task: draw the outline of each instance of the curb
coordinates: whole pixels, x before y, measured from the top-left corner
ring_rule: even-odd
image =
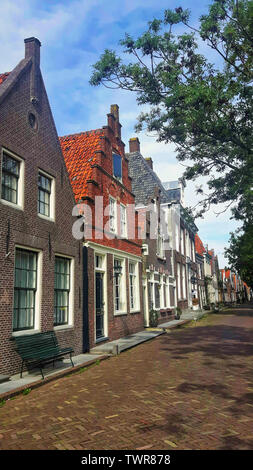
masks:
[[[65,369],[54,375],[36,381],[30,384],[26,384],[22,386],[9,391],[2,394],[0,394],[0,400],[5,400],[21,394],[24,390],[28,389],[32,390],[38,388],[43,385],[58,379],[71,374],[75,373],[84,367],[89,367],[94,364],[98,361],[102,361],[110,358],[110,355],[104,355],[96,359],[93,359],[87,362],[80,364],[76,366]]]
[[[95,359],[95,358],[87,362],[63,370],[54,375],[40,379],[30,384],[26,384],[22,386],[1,394],[0,395],[0,400],[4,401],[19,395],[21,395],[24,390],[29,389],[33,390],[38,388],[43,385],[63,377],[69,375],[71,375],[77,372],[84,367],[89,367],[98,361],[102,361],[116,356],[112,354],[105,354]],[[179,328],[181,325],[189,323],[193,321],[191,318],[186,320],[182,320],[180,324],[172,325],[165,328],[159,328],[152,330],[161,332],[157,336],[146,339],[135,345],[130,346],[127,348],[122,350],[119,354],[123,353],[128,350],[150,341],[158,338],[162,335],[166,333],[166,330],[171,329]]]

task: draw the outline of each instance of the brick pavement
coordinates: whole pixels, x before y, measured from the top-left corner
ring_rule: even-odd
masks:
[[[19,396],[0,407],[0,449],[78,449],[83,450],[114,449],[252,449],[253,445],[253,310],[242,309],[222,314],[211,314],[198,322],[166,334],[83,371],[47,384],[25,396]]]

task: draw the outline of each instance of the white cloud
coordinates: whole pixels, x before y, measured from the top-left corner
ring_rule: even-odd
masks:
[[[60,134],[72,133],[101,127],[106,124],[106,115],[109,111],[111,104],[117,103],[120,108],[120,117],[122,125],[122,137],[128,152],[128,140],[135,135],[134,126],[141,109],[136,103],[136,96],[132,93],[102,88],[92,88],[88,84],[92,64],[98,60],[99,56],[109,44],[115,43],[114,49],[118,47],[118,41],[124,34],[124,21],[127,15],[128,24],[139,34],[146,26],[146,22],[140,14],[137,21],[131,24],[131,14],[135,14],[138,8],[148,9],[152,20],[152,12],[158,7],[154,0],[127,0],[120,2],[113,0],[109,4],[103,0],[77,0],[69,2],[47,3],[41,3],[37,0],[6,0],[0,3],[1,28],[0,33],[1,67],[0,72],[10,71],[24,56],[24,37],[37,36],[42,43],[42,70],[57,126]],[[155,137],[148,136],[144,132],[139,135],[143,157],[153,157],[155,170],[162,181],[174,180],[182,176],[185,167],[177,161],[174,146],[156,142]],[[236,229],[237,224],[229,219],[229,212],[222,214],[217,218],[213,208],[206,215],[204,220],[198,219],[199,234],[203,241],[222,253],[229,237],[229,232]],[[202,178],[195,183],[188,183],[186,190],[186,205],[194,205],[198,200],[195,193],[195,185],[201,184]],[[159,6],[161,15],[164,8],[173,8],[179,5],[174,1],[161,0]],[[88,29],[93,21],[98,23],[97,34],[93,34]],[[114,39],[114,24],[119,32],[119,37]],[[84,32],[88,36],[87,43],[82,40]],[[59,56],[64,59],[59,67],[57,60]],[[203,52],[211,51],[202,45]],[[77,61],[70,61],[75,53]],[[46,61],[50,57],[51,63]]]

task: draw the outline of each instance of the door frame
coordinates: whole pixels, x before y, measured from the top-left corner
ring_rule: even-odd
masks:
[[[101,251],[96,249],[95,251],[94,249],[94,339],[95,343],[102,341],[108,337],[108,308],[107,285],[107,253],[101,250]],[[103,274],[103,289],[104,309],[104,336],[98,339],[96,337],[96,272],[104,273]],[[102,267],[97,269],[96,265],[96,256],[100,256],[102,260]]]

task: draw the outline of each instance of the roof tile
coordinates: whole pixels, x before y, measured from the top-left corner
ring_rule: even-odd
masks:
[[[75,197],[77,203],[88,194],[88,186],[87,182],[91,177],[92,171],[92,167],[91,165],[96,163],[96,151],[102,150],[102,144],[101,137],[104,137],[104,130],[98,129],[77,134],[67,135],[59,138],[68,173]]]

